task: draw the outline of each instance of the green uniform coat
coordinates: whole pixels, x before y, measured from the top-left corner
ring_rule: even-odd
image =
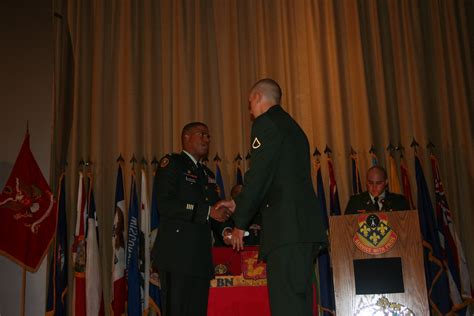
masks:
[[[274,105],[266,112],[255,119],[252,126],[251,139],[251,168],[245,173],[243,190],[235,199],[236,208],[233,218],[236,227],[240,229],[247,229],[256,212],[260,209],[262,217],[262,233],[260,237],[260,257],[264,258],[274,249],[281,246],[300,243],[327,244],[326,230],[323,224],[319,203],[315,194],[312,183],[309,144],[304,132],[291,116],[282,109],[280,105]]]
[[[160,223],[157,238],[152,252],[153,266],[163,270],[210,279],[213,275],[213,271],[211,251],[211,224],[216,223],[212,220],[208,220],[209,206],[217,202],[219,198],[217,192],[215,177],[211,170],[203,165],[204,172],[201,171],[185,152],[179,154],[170,154],[162,158],[155,178],[158,186],[157,204],[160,217]]]

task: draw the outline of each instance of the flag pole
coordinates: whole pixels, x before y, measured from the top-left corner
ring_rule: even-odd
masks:
[[[20,315],[23,316],[25,315],[25,301],[26,283],[26,269],[23,265],[22,270],[22,287],[21,289],[20,312],[21,310]]]

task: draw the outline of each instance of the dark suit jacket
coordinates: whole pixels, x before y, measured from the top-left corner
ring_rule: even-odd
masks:
[[[356,214],[366,212],[379,211],[373,203],[368,192],[366,191],[359,194],[351,196],[346,207],[345,214]],[[385,199],[384,197],[382,211],[401,210],[406,210],[410,209],[409,203],[406,198],[402,195],[389,192],[386,192]]]
[[[152,253],[153,267],[168,271],[207,278],[212,278],[213,272],[211,249],[211,233],[210,226],[215,222],[207,219],[209,206],[217,202],[218,198],[215,177],[211,170],[204,166],[204,173],[197,168],[193,161],[183,152],[179,154],[170,154],[162,158],[155,179],[158,188],[157,199],[160,222],[157,238]]]
[[[279,105],[275,105],[266,112],[255,119],[252,126],[251,139],[251,148],[252,165],[245,175],[243,188],[240,194],[235,198],[236,210],[233,216],[235,226],[241,229],[247,229],[256,212],[260,210],[262,217],[262,233],[260,237],[260,257],[265,258],[268,253],[279,246],[297,243],[327,244],[326,230],[323,224],[320,206],[314,191],[312,182],[309,144],[306,136],[298,124]]]

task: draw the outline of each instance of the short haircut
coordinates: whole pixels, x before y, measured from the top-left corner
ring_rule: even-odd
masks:
[[[384,176],[384,180],[387,180],[388,179],[388,175],[386,170],[382,166],[376,165],[375,165],[371,167],[367,170],[367,177],[369,173],[369,172],[373,170],[377,170],[381,172],[382,172],[383,176]]]
[[[206,124],[202,122],[194,121],[196,122],[191,122],[185,125],[182,130],[181,136],[181,140],[183,140],[185,135],[190,133],[190,131],[199,126],[202,126],[208,128]]]
[[[252,86],[252,91],[258,90],[260,92],[264,95],[271,98],[277,103],[281,103],[282,91],[280,87],[277,82],[272,79],[268,78],[264,78],[266,79],[262,79],[255,83],[253,87]]]

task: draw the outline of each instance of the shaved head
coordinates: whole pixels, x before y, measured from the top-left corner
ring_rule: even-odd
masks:
[[[265,98],[274,102],[274,104],[280,104],[281,99],[282,95],[282,91],[280,87],[277,82],[272,79],[266,78],[260,80],[254,84],[252,88],[252,92],[258,92],[262,94]]]

